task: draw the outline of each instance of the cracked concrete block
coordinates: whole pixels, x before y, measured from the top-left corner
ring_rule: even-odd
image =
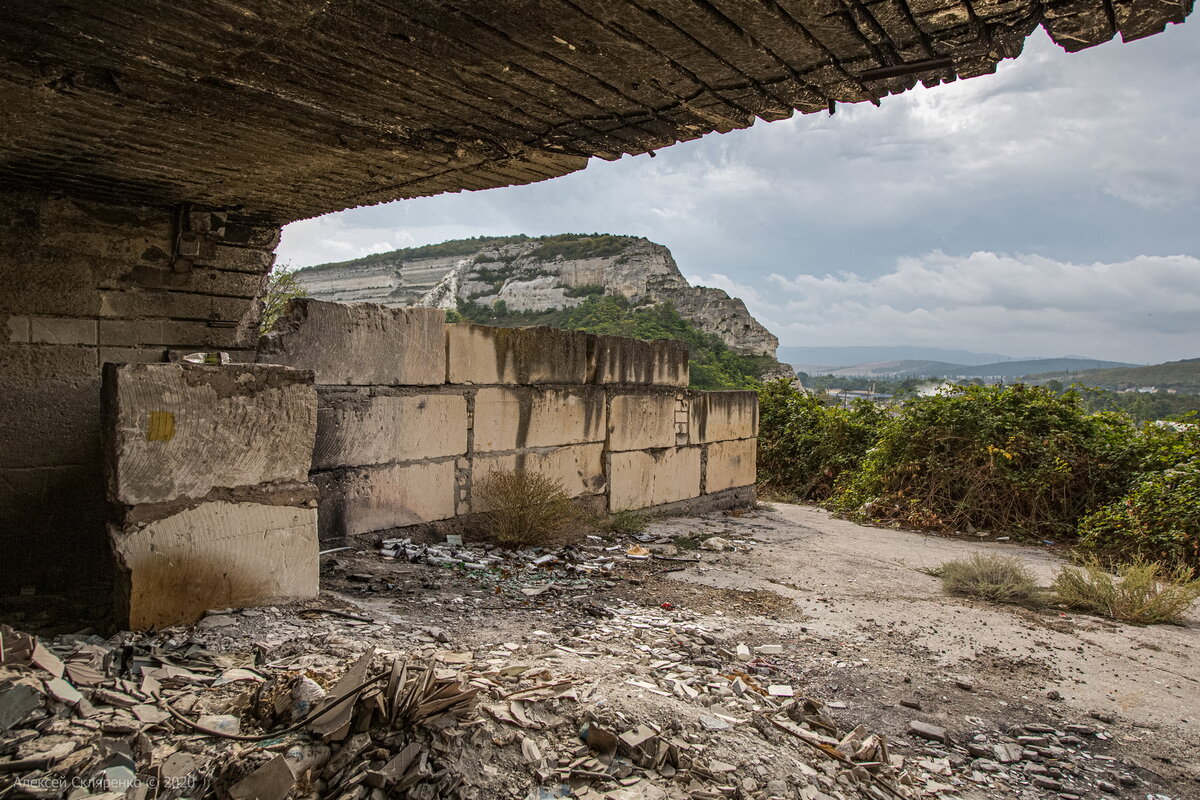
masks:
[[[325,395],[321,399],[317,420],[316,443],[313,453],[312,470],[374,465],[464,454],[467,449],[468,416],[466,398],[460,394],[428,394],[413,396],[396,396]]]
[[[682,342],[671,340],[643,341],[624,337],[610,336],[596,336],[593,343],[591,383],[598,384],[635,385],[649,385],[679,387],[688,387],[689,381],[688,350]]]
[[[708,445],[705,474],[705,493],[708,494],[727,489],[753,485],[756,480],[756,438],[713,443]]]
[[[706,391],[690,393],[689,414],[689,443],[696,444],[735,439],[744,439],[756,437],[758,432],[758,397],[755,391]]]
[[[322,539],[355,535],[455,517],[457,493],[455,462],[451,460],[328,472],[314,474],[313,481],[318,485],[320,533]]]
[[[476,452],[498,451],[602,441],[604,437],[605,403],[604,391],[588,387],[557,389],[484,387],[476,393],[474,408],[474,448]]]
[[[214,488],[233,488],[276,482],[307,482],[316,428],[316,395],[310,373],[277,366],[255,365],[211,366],[184,362],[169,364],[106,364],[103,393],[110,498],[128,505],[165,502],[185,498],[203,498]]]
[[[110,538],[118,565],[117,606],[122,624],[134,630],[192,623],[208,609],[256,605],[312,598],[318,595],[318,546],[315,508],[252,503],[207,502],[140,527],[110,527]]]
[[[284,314],[271,332],[260,339],[257,361],[312,370],[318,385],[438,385],[446,382],[446,357],[444,311],[430,308],[390,308],[370,303],[346,304],[299,298],[290,301]]]
[[[559,481],[569,496],[574,497],[601,493],[605,490],[606,482],[603,466],[603,444],[598,443],[575,445],[503,455],[475,456],[472,466],[472,483],[476,484],[489,473],[495,471],[524,471],[537,472]]]
[[[611,453],[609,457],[610,511],[640,509],[700,496],[701,464],[701,450],[697,447],[678,447],[655,450]]]
[[[623,451],[641,449],[671,447],[676,446],[676,393],[672,391],[663,392],[613,395],[610,402],[608,425],[608,446],[611,451]]]
[[[517,328],[502,328],[471,324],[452,324],[446,326],[448,368],[447,381],[456,384],[584,384],[590,373],[590,354],[592,336],[586,333],[543,327]]]

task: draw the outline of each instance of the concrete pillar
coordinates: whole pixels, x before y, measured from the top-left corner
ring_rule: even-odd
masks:
[[[0,193],[0,356],[0,555],[7,567],[0,573],[0,594],[65,591],[108,579],[112,567],[103,529],[106,515],[100,445],[100,377],[103,363],[165,361],[190,352],[224,350],[238,360],[252,360],[258,320],[257,298],[272,260],[280,228],[237,219],[235,215],[180,207],[173,209],[85,202],[37,193]]]

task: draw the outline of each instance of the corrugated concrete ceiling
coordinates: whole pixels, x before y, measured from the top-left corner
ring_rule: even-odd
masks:
[[[490,0],[57,0],[0,0],[0,186],[54,190],[111,201],[239,207],[264,221],[283,222],[358,205],[444,192],[533,182],[579,170],[590,156],[612,159],[801,112],[827,111],[837,103],[872,101],[914,87],[992,72],[1000,59],[1018,56],[1026,37],[1040,25],[1067,51],[1150,35],[1190,14],[1193,0]]]

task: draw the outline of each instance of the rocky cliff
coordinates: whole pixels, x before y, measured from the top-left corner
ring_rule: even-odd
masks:
[[[318,299],[346,302],[374,302],[392,306],[416,305],[455,308],[461,301],[490,306],[503,301],[508,311],[544,311],[578,306],[588,294],[604,293],[623,296],[633,303],[673,302],[681,316],[699,329],[717,335],[737,354],[775,357],[778,339],[749,314],[743,302],[718,289],[689,286],[668,249],[641,237],[600,235],[565,235],[539,238],[515,237],[469,239],[369,256],[352,261],[314,266],[299,271],[296,278]]]

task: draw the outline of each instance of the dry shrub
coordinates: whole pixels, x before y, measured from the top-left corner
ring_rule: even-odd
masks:
[[[474,485],[472,492],[476,508],[480,510],[484,532],[491,540],[504,547],[514,548],[554,544],[565,538],[567,526],[577,518],[578,513],[563,486],[559,481],[536,472],[516,471],[497,471],[489,474]]]
[[[995,602],[1026,604],[1032,603],[1038,599],[1039,591],[1035,577],[1019,558],[1008,556],[974,554],[967,559],[951,561],[943,564],[932,573],[941,578],[944,590],[951,594],[978,597]]]
[[[1060,603],[1070,609],[1096,614],[1123,621],[1145,624],[1179,623],[1200,596],[1200,579],[1195,578],[1193,571],[1185,566],[1169,569],[1157,562],[1137,560],[1118,567],[1116,577],[1108,572],[1100,561],[1093,557],[1083,563],[1082,568],[1062,567],[1056,577],[1052,587]]]

